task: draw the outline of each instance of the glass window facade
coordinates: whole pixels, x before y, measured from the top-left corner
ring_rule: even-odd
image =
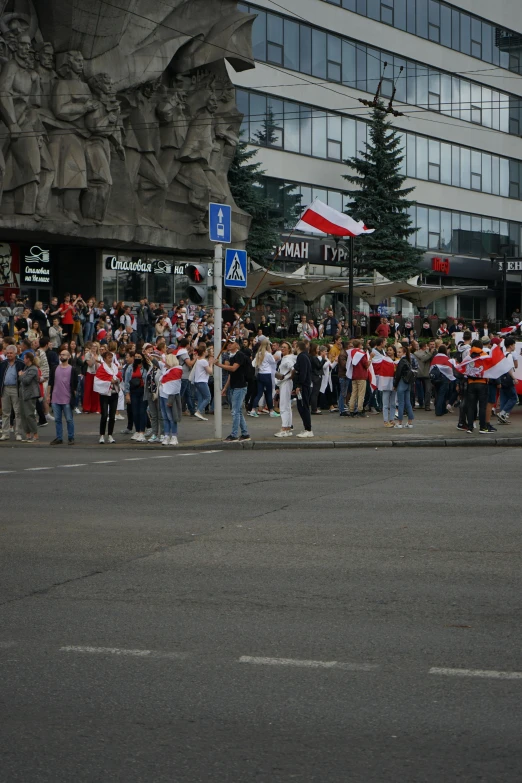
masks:
[[[244,114],[243,129],[243,138],[254,144],[279,148],[288,151],[341,162],[355,156],[357,152],[364,151],[368,136],[368,125],[366,121],[290,101],[283,102],[268,95],[245,90],[236,89],[238,105]],[[522,166],[521,162],[486,153],[412,133],[402,133],[404,156],[402,171],[409,177],[478,191],[489,194],[522,200]]]
[[[240,3],[238,8],[258,14],[253,26],[254,56],[258,60],[293,69],[320,79],[347,85],[374,94],[385,61],[388,65],[386,75],[388,79],[397,80],[398,88],[397,99],[436,112],[515,135],[519,134],[522,127],[522,101],[518,96],[495,91],[465,79],[436,70],[411,60],[405,60],[383,50],[371,48],[362,43],[290,20],[280,15],[263,11],[250,4]],[[416,0],[416,5],[409,7],[415,20],[415,30],[431,30],[440,29],[441,17],[432,8],[433,0]],[[471,47],[472,28],[470,15],[460,14],[458,26],[462,40],[462,17],[466,16],[470,23],[465,26],[464,37]],[[391,8],[393,4],[386,1],[380,8],[387,4]],[[401,64],[406,69],[399,74]],[[439,26],[434,23],[438,18]]]
[[[357,4],[352,0],[323,0],[328,3],[376,20],[417,36],[430,40],[488,63],[522,74],[522,34],[498,26],[438,0],[368,0],[367,4]]]
[[[492,253],[506,252],[505,246],[509,245],[508,255],[518,256],[520,251],[522,224],[492,219],[484,216],[452,211],[416,204],[409,211],[413,224],[418,230],[410,239],[410,244],[426,250],[486,258]],[[264,177],[263,185],[266,196],[272,200],[272,214],[281,218],[281,229],[294,227],[284,217],[289,214],[289,206],[293,207],[298,199],[304,208],[315,198],[320,198],[336,209],[346,210],[349,203],[349,196],[341,191],[320,189],[306,184],[284,182],[273,178]]]

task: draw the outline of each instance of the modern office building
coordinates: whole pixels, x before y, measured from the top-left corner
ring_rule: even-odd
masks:
[[[396,84],[395,107],[403,113],[392,121],[403,137],[407,185],[415,186],[412,219],[418,230],[412,241],[425,250],[421,271],[429,282],[489,286],[489,290],[473,296],[447,298],[436,305],[439,315],[460,315],[467,318],[500,315],[502,274],[492,255],[518,258],[522,252],[522,21],[520,0],[457,0],[452,3],[433,0],[259,0],[255,3],[238,3],[238,8],[258,15],[254,24],[254,51],[256,70],[234,74],[239,109],[244,113],[244,137],[259,148],[258,158],[266,172],[266,189],[283,216],[289,192],[301,193],[303,206],[317,196],[339,210],[346,206],[345,160],[361,150],[367,137],[368,110],[358,99],[371,99],[383,74],[382,95],[387,99]],[[521,303],[522,271],[507,273],[507,313]],[[310,260],[332,261],[331,252],[312,240],[305,251]],[[287,245],[283,257],[303,264],[300,241]]]

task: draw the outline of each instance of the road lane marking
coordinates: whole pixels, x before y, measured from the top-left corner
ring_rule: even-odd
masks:
[[[16,472],[17,471],[7,470],[2,470],[1,472],[0,470],[0,474],[7,474]]]
[[[79,467],[86,466],[87,463],[80,463],[76,464],[60,465],[56,466],[59,468],[74,468]]]
[[[141,457],[143,458],[124,458],[123,462],[124,461],[139,461],[147,459],[146,457]]]
[[[23,470],[25,471],[35,471],[50,470],[53,468],[49,467],[33,467],[31,468],[27,468]]]
[[[82,646],[65,646],[60,648],[60,651],[84,654],[90,654],[111,655],[127,657],[150,658],[162,658],[182,660],[188,657],[187,653],[160,651],[145,649],[131,649],[104,647]]]
[[[114,460],[104,460],[100,461],[96,461],[91,464],[108,464],[115,463],[118,461]]]
[[[429,669],[429,674],[436,675],[459,677],[472,677],[486,679],[515,680],[522,680],[522,672],[514,672],[490,670],[458,669],[433,667]]]
[[[335,661],[329,661],[307,660],[280,658],[241,656],[238,662],[256,665],[281,666],[287,666],[301,668],[324,669],[341,669],[349,671],[372,671],[380,667],[373,664],[346,663]]]

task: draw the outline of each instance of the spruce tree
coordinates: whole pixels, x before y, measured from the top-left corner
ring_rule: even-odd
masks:
[[[249,256],[258,263],[263,264],[273,256],[274,248],[279,245],[282,231],[286,225],[294,225],[299,214],[300,196],[291,195],[291,187],[282,184],[278,187],[277,204],[265,195],[264,173],[260,163],[255,161],[258,150],[248,148],[247,142],[240,140],[236,148],[235,155],[228,174],[228,179],[231,191],[237,206],[249,214],[252,219],[246,247]],[[279,205],[283,205],[283,220],[281,217]]]
[[[415,188],[401,188],[407,178],[399,171],[404,157],[401,147],[401,138],[387,119],[386,107],[380,99],[373,108],[369,128],[370,141],[366,145],[366,151],[345,162],[356,172],[343,177],[353,185],[357,185],[359,189],[347,191],[351,201],[347,211],[355,219],[364,221],[366,227],[375,228],[375,233],[356,239],[357,267],[370,271],[375,270],[392,280],[405,280],[419,273],[418,264],[424,252],[408,244],[408,239],[418,231],[412,226],[410,216],[407,211],[414,203],[407,198]]]

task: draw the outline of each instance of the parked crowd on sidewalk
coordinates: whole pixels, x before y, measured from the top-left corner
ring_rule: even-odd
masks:
[[[477,419],[481,434],[493,433],[492,416],[500,425],[509,425],[511,410],[517,404],[515,338],[510,334],[494,336],[486,323],[468,325],[460,318],[450,325],[441,320],[436,337],[426,321],[418,338],[407,318],[401,325],[393,318],[380,320],[375,338],[363,340],[359,323],[353,321],[348,338],[346,325],[328,308],[319,324],[304,315],[296,325],[296,339],[276,336],[281,331],[273,313],[263,314],[257,324],[228,307],[224,312],[222,353],[214,358],[212,310],[180,302],[168,311],[143,299],[134,311],[121,301],[106,309],[104,303],[67,294],[61,304],[55,297],[46,309],[39,301],[5,326],[0,341],[0,394],[2,405],[2,439],[38,443],[39,429],[54,421],[56,432],[53,445],[65,443],[63,421],[65,417],[68,444],[75,443],[74,414],[99,415],[99,443],[115,443],[115,421],[127,422],[120,434],[139,442],[178,446],[178,429],[185,415],[207,423],[217,399],[232,410],[232,430],[226,441],[250,440],[246,417],[257,418],[264,415],[279,420],[278,439],[293,436],[293,406],[304,425],[298,437],[313,438],[312,418],[329,412],[344,418],[382,415],[384,427],[413,428],[416,408],[423,408],[439,417],[459,412],[457,428],[472,433]],[[223,368],[223,389],[214,389],[214,365]],[[478,364],[489,367],[477,377]],[[520,329],[519,319],[511,331]]]

